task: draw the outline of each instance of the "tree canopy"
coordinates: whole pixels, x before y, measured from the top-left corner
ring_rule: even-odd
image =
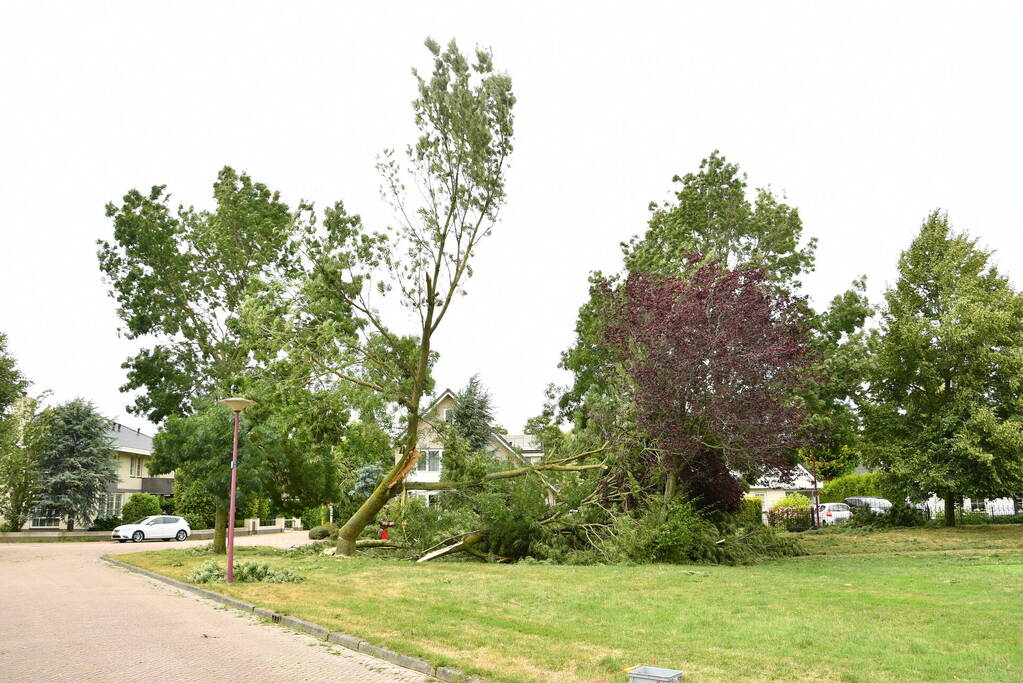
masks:
[[[116,462],[108,430],[111,422],[100,415],[92,403],[79,398],[52,408],[48,417],[46,434],[39,451],[38,466],[42,483],[35,503],[54,517],[67,518],[70,529],[76,522],[89,520],[97,508],[99,494],[106,492],[106,486],[117,481]]]
[[[928,217],[915,239],[899,260],[899,279],[886,291],[879,332],[872,341],[872,363],[869,376],[870,401],[865,406],[870,465],[893,474],[920,497],[933,492],[946,499],[946,523],[954,524],[955,497],[995,497],[1023,492],[1023,298],[991,262],[990,253],[978,247],[975,239],[953,231],[945,215],[935,212]]]
[[[737,508],[743,488],[737,475],[751,481],[767,473],[789,474],[798,450],[810,441],[803,426],[803,407],[793,399],[793,390],[803,383],[813,358],[807,333],[808,324],[800,301],[770,287],[763,269],[749,267],[726,270],[716,262],[700,265],[685,279],[633,273],[619,288],[606,287],[609,315],[604,334],[627,381],[625,392],[634,400],[637,426],[649,439],[650,446],[667,479],[665,491],[671,498],[678,482],[692,495],[730,510]],[[691,255],[690,263],[700,263],[701,255]]]

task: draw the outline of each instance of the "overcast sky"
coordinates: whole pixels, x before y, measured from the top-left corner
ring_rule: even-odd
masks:
[[[118,320],[97,268],[95,241],[113,232],[102,208],[131,189],[166,183],[178,201],[209,208],[215,173],[226,163],[279,190],[287,200],[310,199],[322,206],[341,198],[374,228],[388,221],[373,168],[377,152],[413,140],[411,66],[430,69],[424,36],[492,47],[496,65],[512,76],[516,98],[516,140],[502,220],[478,254],[468,296],[457,301],[436,338],[438,385],[458,388],[477,371],[495,398],[499,421],[514,433],[541,408],[546,384],[568,380],[556,367],[561,351],[571,344],[577,309],[587,296],[587,272],[621,268],[619,243],[645,228],[648,202],[668,198],[673,175],[691,171],[715,148],[742,166],[753,186],[769,185],[800,209],[807,235],[819,237],[817,272],[807,280],[807,293],[820,305],[866,273],[874,300],[894,278],[896,260],[930,209],[945,208],[955,226],[979,237],[1018,286],[1023,266],[1019,202],[1023,151],[1023,15],[1017,3],[778,3],[506,3],[8,2],[0,2],[0,327],[35,391],[52,390],[54,400],[89,397],[111,418],[152,430],[142,418],[126,415],[121,362],[137,347],[116,335]]]

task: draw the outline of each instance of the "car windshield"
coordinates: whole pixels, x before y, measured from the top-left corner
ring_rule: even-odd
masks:
[[[142,524],[148,520],[153,518],[151,517],[145,517],[147,518],[142,518],[131,523],[135,525]]]

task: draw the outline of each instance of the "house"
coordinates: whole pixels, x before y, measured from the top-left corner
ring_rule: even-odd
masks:
[[[147,468],[152,455],[152,437],[142,433],[140,429],[131,429],[116,422],[106,431],[113,448],[117,466],[117,481],[107,484],[107,491],[100,495],[96,513],[92,519],[120,517],[122,507],[134,493],[148,493],[166,498],[172,495],[173,474],[150,476]],[[23,529],[67,529],[67,520],[46,516],[45,511],[37,510]]]
[[[424,418],[419,425],[419,437],[417,441],[420,455],[415,467],[409,474],[407,480],[415,482],[439,482],[443,468],[443,438],[433,424],[448,421],[448,414],[457,399],[452,391],[445,389],[424,412]],[[508,435],[493,431],[487,451],[497,460],[514,462],[522,465],[538,463],[544,455],[542,447],[532,436],[522,434]],[[425,496],[428,502],[437,492],[419,491],[409,491],[410,494]],[[402,456],[399,448],[395,454],[396,461]]]
[[[763,512],[770,510],[785,496],[795,493],[803,494],[812,500],[814,488],[814,477],[803,465],[796,465],[795,471],[790,478],[784,479],[776,475],[765,475],[751,485],[746,497],[761,499]],[[823,484],[822,480],[818,479],[816,485],[818,492]]]

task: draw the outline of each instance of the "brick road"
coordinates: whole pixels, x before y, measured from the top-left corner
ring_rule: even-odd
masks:
[[[208,541],[120,544],[104,542],[0,543],[0,681],[246,681],[351,681],[355,682],[426,681],[433,679],[380,660],[274,626],[253,617],[102,562],[99,556],[202,544]],[[262,544],[285,547],[302,541],[299,532],[238,538],[238,545]]]

